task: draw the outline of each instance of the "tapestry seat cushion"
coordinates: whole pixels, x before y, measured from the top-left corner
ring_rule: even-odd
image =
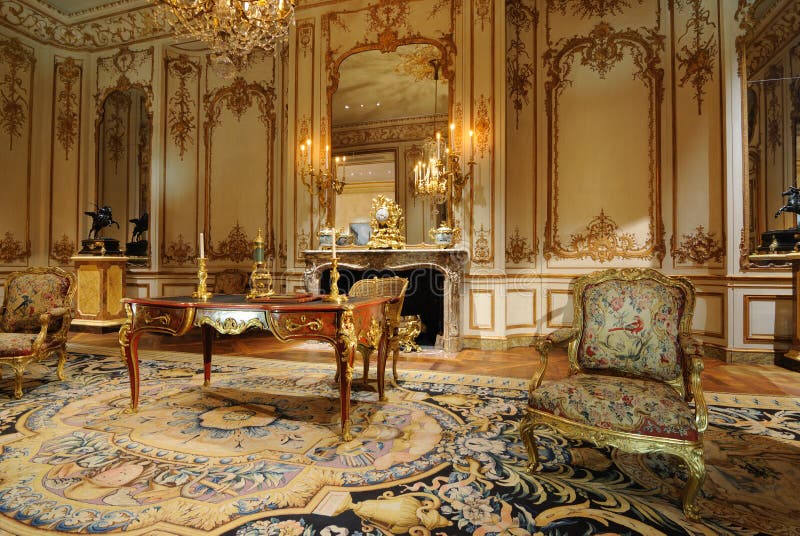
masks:
[[[69,286],[69,280],[54,274],[24,274],[14,279],[6,290],[6,307],[2,322],[3,331],[12,332],[36,330],[40,329],[40,315],[63,305]],[[55,330],[61,325],[61,319],[52,319],[48,329]]]
[[[634,281],[610,280],[587,286],[583,294],[583,326],[577,354],[579,364],[586,369],[609,369],[665,381],[676,379],[681,375],[683,357],[678,335],[687,299],[679,288],[670,287],[652,279],[643,279]]]
[[[12,357],[32,355],[32,345],[37,335],[25,333],[0,333],[0,358],[5,357]]]
[[[693,441],[699,438],[693,412],[677,391],[667,384],[644,379],[600,375],[576,374],[562,381],[543,384],[531,393],[528,404],[531,408],[576,422],[605,429],[649,436]]]

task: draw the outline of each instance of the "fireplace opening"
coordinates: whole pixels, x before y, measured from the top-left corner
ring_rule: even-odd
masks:
[[[354,270],[346,268],[339,268],[339,291],[346,293],[356,281],[365,278],[398,276],[409,279],[401,315],[419,315],[424,328],[415,340],[419,345],[431,346],[435,345],[437,335],[442,336],[444,329],[444,292],[445,278],[442,272],[429,268],[420,267],[406,270],[375,269],[359,270]],[[320,279],[320,291],[325,294],[330,293],[330,270],[326,269],[322,273]]]

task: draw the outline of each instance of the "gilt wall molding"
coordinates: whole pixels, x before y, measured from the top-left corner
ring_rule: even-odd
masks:
[[[56,138],[63,148],[66,160],[69,160],[70,153],[77,140],[78,132],[81,95],[82,69],[81,63],[73,58],[67,58],[63,60],[57,60],[55,69],[57,89],[55,100],[56,111],[54,120],[55,134]]]
[[[50,254],[50,259],[54,260],[61,265],[69,265],[71,262],[71,258],[77,250],[76,243],[70,237],[65,234],[63,234],[59,240],[53,243]]]
[[[184,240],[183,234],[179,234],[176,240],[168,241],[164,240],[164,248],[162,251],[162,258],[165,264],[175,264],[181,266],[195,259],[195,252],[192,247],[192,245]]]
[[[538,239],[534,236],[532,245],[529,245],[528,238],[520,234],[519,227],[515,227],[513,233],[508,236],[505,254],[505,259],[507,264],[512,264],[533,263],[538,247]]]
[[[675,247],[675,236],[671,237],[673,245],[671,253],[678,263],[685,263],[689,262],[699,265],[705,264],[712,260],[717,263],[721,263],[725,254],[725,246],[716,239],[713,231],[707,233],[703,225],[698,225],[693,233],[683,233],[679,246]]]
[[[680,11],[688,7],[690,14],[682,33],[675,44],[675,55],[681,77],[678,84],[681,88],[689,84],[694,90],[694,95],[698,108],[698,114],[702,114],[702,106],[705,93],[705,87],[713,78],[715,67],[715,57],[718,53],[717,36],[717,24],[710,19],[710,11],[706,9],[703,0],[673,0],[675,8]]]
[[[530,0],[507,0],[506,5],[506,19],[513,29],[513,35],[506,51],[506,83],[508,95],[515,113],[515,127],[519,129],[519,114],[522,109],[530,104],[530,95],[536,82],[536,73],[535,52],[529,52],[523,34],[530,34],[538,23],[539,13],[532,4]]]
[[[113,55],[97,58],[96,77],[97,90],[95,95],[96,115],[98,119],[102,116],[103,103],[108,95],[115,91],[120,91],[124,92],[132,88],[138,88],[145,94],[147,107],[151,115],[153,106],[153,91],[152,87],[154,68],[154,47],[138,50],[122,47]]]
[[[168,96],[167,120],[169,136],[178,150],[179,157],[182,161],[188,145],[195,144],[194,133],[197,127],[197,118],[194,113],[197,104],[188,86],[192,81],[196,82],[199,80],[201,67],[199,61],[193,61],[182,54],[174,58],[166,58],[168,76],[172,76],[177,79],[178,85],[174,92]]]
[[[782,8],[780,12],[767,14],[762,20],[767,22],[761,23],[753,20],[750,8],[740,2],[739,16],[740,26],[747,32],[737,44],[741,55],[746,48],[746,63],[747,77],[750,78],[764,68],[777,53],[788,45],[800,32],[800,2],[791,1],[776,5]]]
[[[209,238],[209,245],[207,253],[208,258],[212,260],[226,259],[236,263],[241,262],[247,259],[251,258],[252,248],[252,242],[244,231],[240,224],[237,221],[228,234],[225,240],[220,241],[215,247]]]
[[[632,7],[636,4],[642,5],[643,0],[604,0],[600,1],[594,0],[549,0],[548,5],[550,9],[555,9],[562,15],[570,14],[583,19],[602,18],[623,14],[628,9]]]
[[[30,93],[32,93],[33,73],[36,61],[33,49],[24,45],[17,38],[5,39],[0,38],[0,64],[5,64],[9,74],[0,80],[0,132],[8,138],[9,149],[14,149],[14,138],[21,138],[24,133],[23,127],[30,122],[31,110]],[[29,81],[27,87],[25,86],[26,74]]]
[[[156,38],[168,37],[173,34],[167,24],[154,16],[152,6],[134,8],[122,13],[83,21],[70,24],[62,22],[41,10],[17,0],[3,0],[0,4],[0,24],[40,43],[67,49],[97,51]]]
[[[6,231],[2,239],[0,239],[0,263],[5,264],[10,264],[16,260],[25,261],[31,256],[31,245],[30,240],[26,240],[26,243],[16,239],[12,232]]]
[[[646,259],[657,258],[660,264],[665,254],[664,230],[660,204],[661,108],[664,92],[664,71],[660,64],[659,55],[664,49],[665,37],[650,29],[636,30],[632,29],[616,30],[607,22],[599,22],[588,35],[561,39],[543,55],[547,71],[545,104],[548,126],[548,185],[549,197],[544,250],[545,258],[572,259],[589,258],[604,263],[616,257],[627,259]],[[559,99],[572,82],[569,77],[575,61],[595,72],[600,79],[604,79],[615,65],[625,58],[628,53],[635,67],[634,78],[644,84],[648,92],[647,126],[648,130],[648,237],[640,244],[627,233],[619,231],[616,223],[603,211],[587,225],[586,234],[573,234],[567,244],[562,243],[559,231],[560,201],[559,194]],[[595,246],[594,236],[602,236],[612,240],[608,247]]]

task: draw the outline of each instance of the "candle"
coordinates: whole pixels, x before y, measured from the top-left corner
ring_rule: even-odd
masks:
[[[336,260],[336,231],[335,227],[331,229],[332,235],[332,258]]]
[[[200,254],[200,258],[205,258],[204,251],[204,235],[201,231],[199,241]]]
[[[455,133],[455,123],[451,123],[450,126],[450,143],[449,143],[451,151],[452,151],[454,147]]]
[[[329,169],[329,147],[327,144],[325,147],[325,169]]]
[[[440,151],[441,133],[437,131],[436,136],[436,142],[437,156],[436,155],[437,162],[440,158]]]
[[[469,131],[470,149],[470,160],[473,160],[474,150],[474,142],[473,131],[471,130]]]
[[[307,149],[308,149],[307,158],[307,163],[310,169],[311,165],[311,140],[309,137],[306,141]]]

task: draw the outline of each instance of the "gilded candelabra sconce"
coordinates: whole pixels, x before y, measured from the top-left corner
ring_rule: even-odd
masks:
[[[333,168],[331,166],[330,147],[326,144],[324,163],[319,169],[314,169],[312,165],[311,150],[311,139],[307,139],[305,143],[301,144],[298,166],[298,173],[300,180],[312,197],[316,197],[320,212],[320,226],[319,237],[320,245],[329,247],[335,224],[335,196],[342,193],[345,185],[346,156],[335,156]]]
[[[442,248],[451,247],[460,240],[461,231],[457,224],[455,216],[455,207],[462,196],[463,188],[473,175],[476,163],[474,159],[474,132],[469,130],[469,142],[470,152],[465,169],[456,139],[456,123],[449,124],[449,135],[445,138],[434,123],[434,137],[427,142],[424,147],[425,157],[416,164],[413,170],[414,193],[417,196],[430,198],[434,212],[434,221],[438,220],[438,205],[444,205],[444,215],[437,228],[429,230],[429,234],[434,243]],[[436,82],[434,101],[434,118],[437,112],[436,108],[440,62],[432,59],[430,63],[434,71],[433,77]]]
[[[250,276],[250,290],[246,297],[248,300],[268,298],[274,294],[273,283],[272,276],[266,265],[265,256],[265,241],[260,227],[253,243],[253,259],[254,263],[252,272]]]
[[[206,286],[207,276],[206,259],[204,253],[204,234],[200,233],[199,245],[200,253],[198,259],[198,269],[197,274],[199,282],[196,291],[192,293],[192,297],[201,300],[207,300],[213,296],[213,294],[207,290],[207,284]]]

